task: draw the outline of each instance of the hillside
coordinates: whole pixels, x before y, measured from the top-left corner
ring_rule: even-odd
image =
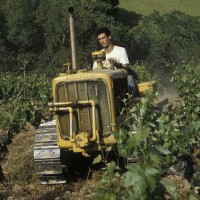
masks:
[[[200,8],[200,0],[167,0],[163,1],[159,0],[120,0],[120,4],[119,8],[121,8],[126,10],[130,12],[134,12],[145,16],[150,14],[155,10],[156,10],[163,14],[166,13],[167,13],[173,10],[178,10],[192,16],[199,16],[200,14],[199,10]]]

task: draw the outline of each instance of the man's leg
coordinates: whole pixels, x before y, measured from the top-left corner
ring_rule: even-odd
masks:
[[[131,96],[132,94],[132,97],[135,97],[136,95],[136,84],[133,76],[132,75],[128,75],[127,77],[128,87],[128,91]]]

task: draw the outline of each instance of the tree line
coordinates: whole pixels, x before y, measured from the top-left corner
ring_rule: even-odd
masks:
[[[76,34],[79,63],[82,66],[86,66],[91,59],[88,59],[92,50],[97,49],[94,34],[98,27],[103,24],[112,24],[117,27],[116,23],[112,16],[118,1],[105,0],[99,1],[95,0],[91,1],[81,0],[57,0],[46,0],[42,1],[38,0],[20,0],[15,2],[8,0],[1,0],[0,17],[0,23],[1,27],[0,32],[0,42],[1,46],[0,49],[0,63],[1,71],[18,71],[26,63],[27,71],[42,68],[55,68],[59,67],[70,58],[69,23],[68,7],[72,5],[75,9],[76,29]]]
[[[154,70],[160,69],[163,73],[174,70],[174,67],[178,65],[182,62],[188,62],[193,59],[198,60],[200,47],[200,18],[187,15],[178,11],[174,11],[170,13],[163,15],[156,11],[150,15],[140,20],[138,23],[134,22],[132,27],[121,23],[119,17],[117,19],[119,0],[94,0],[90,1],[82,0],[29,0],[20,0],[14,2],[10,0],[0,0],[1,5],[0,12],[0,65],[1,71],[19,71],[25,64],[27,71],[39,69],[53,70],[61,67],[63,63],[70,60],[69,21],[68,7],[72,5],[75,9],[75,24],[78,65],[84,68],[91,66],[91,52],[99,48],[95,33],[100,26],[108,26],[111,30],[115,42],[119,45],[126,47],[132,64],[139,62]],[[133,18],[133,22],[139,19]]]

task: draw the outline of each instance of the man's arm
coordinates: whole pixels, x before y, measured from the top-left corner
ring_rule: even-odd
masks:
[[[125,48],[121,48],[120,56],[119,61],[120,62],[123,69],[128,70],[129,61],[126,50]]]
[[[108,61],[110,64],[111,67],[112,65],[113,69],[115,68],[116,69],[123,69],[127,70],[128,68],[128,64],[123,64],[115,60],[116,59],[109,58]]]
[[[128,68],[128,64],[122,64],[123,70],[124,68],[127,72]]]

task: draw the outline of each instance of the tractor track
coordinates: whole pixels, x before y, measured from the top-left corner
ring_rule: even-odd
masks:
[[[63,168],[64,168],[61,163],[61,155],[60,151],[61,151],[57,144],[56,122],[54,120],[40,125],[37,130],[34,139],[34,161],[36,173],[39,177],[41,181],[41,184],[62,184],[66,182],[66,180],[63,173]]]

